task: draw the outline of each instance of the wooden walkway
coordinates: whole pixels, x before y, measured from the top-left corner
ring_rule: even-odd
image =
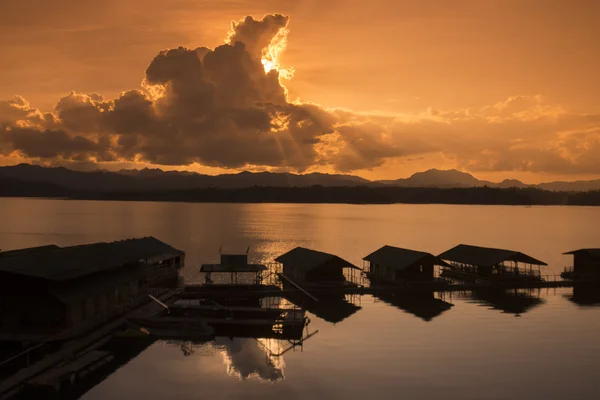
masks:
[[[135,316],[142,316],[151,312],[155,312],[159,306],[154,302],[149,302],[116,319],[101,326],[94,330],[90,333],[79,338],[71,340],[64,345],[60,350],[50,354],[41,360],[31,365],[20,370],[13,375],[0,382],[0,400],[8,399],[15,395],[25,383],[65,361],[69,360],[91,350],[97,349],[109,340],[112,336],[113,332],[124,326],[127,318]],[[171,290],[158,297],[162,300],[171,298],[179,292],[178,290]]]

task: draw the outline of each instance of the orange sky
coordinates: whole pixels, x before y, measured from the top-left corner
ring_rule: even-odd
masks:
[[[443,0],[373,0],[209,1],[107,0],[102,2],[79,0],[0,2],[0,49],[3,55],[0,67],[0,101],[7,101],[18,95],[43,112],[52,112],[57,101],[72,92],[101,94],[105,100],[117,98],[121,92],[138,89],[150,63],[159,51],[182,46],[192,49],[203,46],[213,49],[223,44],[232,21],[251,15],[258,19],[271,12],[290,16],[287,48],[279,60],[282,66],[295,68],[294,79],[284,82],[289,91],[287,100],[314,103],[327,110],[342,109],[352,113],[352,117],[336,115],[336,134],[319,136],[315,160],[305,162],[299,170],[353,173],[372,179],[404,177],[427,168],[459,168],[483,179],[500,180],[509,177],[531,182],[559,179],[571,180],[600,178],[600,162],[594,151],[600,150],[600,57],[598,50],[600,2],[589,0],[468,0],[451,2]],[[233,154],[205,162],[205,157],[182,166],[147,160],[131,164],[135,157],[119,155],[118,166],[157,165],[162,168],[190,169],[211,173],[224,172]],[[0,165],[30,160],[52,163],[53,158],[30,157],[17,151],[14,138],[12,144],[0,145]],[[251,168],[281,169],[281,160],[273,164],[258,156],[248,159]],[[0,128],[17,122],[0,117]],[[67,129],[68,136],[81,134]],[[88,130],[81,135],[97,135]],[[327,144],[326,153],[318,146]],[[237,159],[233,170],[240,169]]]

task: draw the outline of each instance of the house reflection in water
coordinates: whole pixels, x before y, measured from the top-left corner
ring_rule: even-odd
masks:
[[[573,291],[571,295],[565,295],[570,301],[578,305],[583,307],[596,306],[600,306],[600,284],[589,284],[581,283],[573,285]]]
[[[374,299],[380,300],[396,307],[410,314],[412,314],[428,322],[453,307],[453,304],[446,302],[443,298],[437,297],[435,293],[431,292],[405,293],[381,292],[373,295]]]
[[[535,307],[544,303],[544,300],[540,298],[541,290],[539,289],[519,289],[505,290],[483,289],[467,292],[465,298],[469,298],[482,305],[489,306],[493,309],[499,310],[505,313],[513,314],[519,316],[529,311]]]
[[[346,295],[342,293],[319,294],[318,301],[314,301],[300,293],[287,293],[286,298],[293,303],[304,308],[308,312],[325,321],[334,324],[338,323],[348,318],[361,309],[359,295]]]

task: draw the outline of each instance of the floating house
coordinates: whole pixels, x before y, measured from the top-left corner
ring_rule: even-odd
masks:
[[[268,295],[275,296],[281,290],[279,286],[275,285],[277,277],[269,272],[269,268],[262,264],[248,263],[248,249],[245,254],[220,254],[220,263],[201,264],[200,271],[204,276],[204,281],[199,284],[187,284],[181,296],[184,299],[203,299],[212,303],[216,302],[222,305],[234,306],[243,305],[260,307],[262,298]]]
[[[205,274],[205,284],[230,284],[228,285],[249,284],[256,285],[261,283],[263,278],[263,272],[268,270],[267,266],[260,264],[248,264],[248,253],[244,254],[220,254],[220,264],[202,264],[200,271]],[[219,275],[215,281],[213,278],[213,273]]]
[[[581,249],[563,253],[566,255],[573,255],[574,260],[572,268],[567,268],[562,275],[566,278],[577,279],[600,279],[600,248],[589,248],[587,249]]]
[[[516,251],[476,246],[461,244],[437,256],[446,262],[451,266],[443,271],[443,275],[461,280],[471,281],[484,280],[526,280],[530,279],[541,280],[541,266],[546,266],[546,263],[523,253]]]
[[[386,245],[362,259],[366,262],[365,266],[368,277],[373,280],[379,280],[388,283],[427,282],[433,282],[439,274],[439,269],[436,273],[436,266],[445,267],[449,267],[449,265],[439,258],[429,253],[396,247]]]
[[[275,261],[281,265],[281,275],[284,281],[293,285],[298,285],[303,288],[326,288],[350,286],[356,286],[362,273],[361,269],[347,261],[335,255],[301,247],[296,247],[290,251],[276,258]]]
[[[19,250],[0,252],[0,310],[1,338],[17,341],[43,339],[53,335],[68,337],[92,328],[124,312],[147,296],[142,292],[146,289],[158,286],[167,278],[171,278],[184,263],[184,253],[152,237],[66,247],[52,245]]]

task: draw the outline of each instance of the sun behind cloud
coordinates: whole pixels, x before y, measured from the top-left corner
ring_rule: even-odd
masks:
[[[312,102],[289,101],[284,81],[294,76],[294,68],[281,66],[281,55],[286,49],[289,31],[289,16],[269,13],[258,20],[251,16],[232,22],[224,44],[215,47],[177,48],[160,51],[149,64],[140,87],[121,93],[115,99],[105,99],[99,94],[73,92],[58,101],[53,112],[43,113],[21,97],[0,102],[0,159],[26,160],[46,165],[97,165],[102,168],[126,164],[152,165],[167,168],[267,169],[301,172],[311,171],[344,172],[377,171],[393,164],[395,176],[405,175],[395,167],[414,160],[444,160],[446,166],[474,172],[494,173],[500,171],[563,174],[600,174],[597,156],[600,151],[600,114],[577,114],[548,103],[540,96],[517,95],[488,106],[453,110],[438,110],[432,107],[418,114],[396,114],[359,113],[347,110],[326,108]]]
[[[287,47],[287,37],[290,29],[286,27],[280,29],[278,33],[273,38],[267,47],[262,52],[261,64],[263,64],[266,74],[272,70],[278,71],[280,79],[281,78],[289,80],[293,78],[295,72],[293,68],[283,68],[280,64],[280,57]]]

